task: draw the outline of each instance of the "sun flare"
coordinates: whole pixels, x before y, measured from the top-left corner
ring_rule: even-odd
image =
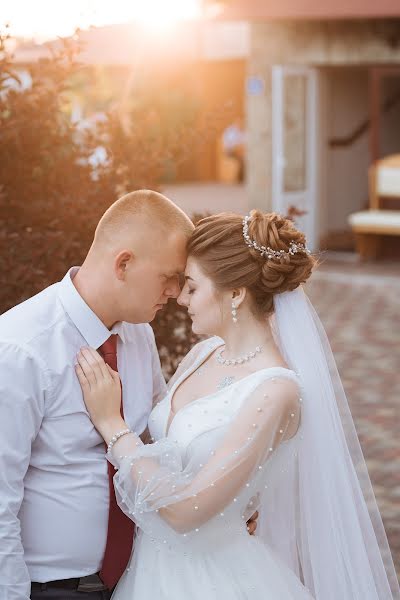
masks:
[[[191,0],[176,0],[172,1],[158,0],[146,0],[146,2],[139,0],[133,3],[127,0],[126,4],[130,7],[132,18],[140,22],[149,27],[161,28],[170,26],[180,21],[192,19],[199,17],[200,11],[199,2]]]
[[[14,0],[6,5],[0,16],[0,28],[7,22],[10,24],[12,33],[27,37],[40,37],[47,38],[72,34],[76,28],[86,29],[91,26],[100,26],[119,23],[138,22],[147,27],[158,30],[167,29],[173,25],[182,21],[195,19],[201,17],[201,0],[112,0],[71,0],[61,3],[50,0],[37,0],[33,3],[29,0]]]

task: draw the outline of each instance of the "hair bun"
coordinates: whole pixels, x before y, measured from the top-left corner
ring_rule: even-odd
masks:
[[[289,252],[292,242],[306,246],[305,235],[296,228],[292,221],[276,213],[264,213],[259,210],[253,210],[247,223],[249,240],[244,239],[243,216],[231,213],[222,213],[204,218],[197,225],[188,245],[189,254],[198,260],[202,269],[213,281],[217,289],[232,289],[245,286],[252,296],[255,310],[259,315],[269,315],[273,310],[273,298],[274,294],[293,290],[306,281],[311,274],[315,261],[314,257],[305,251]],[[248,245],[253,240],[259,248],[266,247],[276,252],[283,251],[282,257],[269,258],[255,248]]]
[[[258,245],[264,246],[275,251],[284,251],[282,258],[269,259],[264,257],[256,250],[250,250],[252,254],[261,264],[261,284],[266,292],[280,293],[293,290],[306,281],[311,274],[315,260],[309,253],[300,251],[293,254],[288,253],[292,242],[306,246],[305,235],[297,229],[292,221],[276,213],[264,213],[259,210],[252,210],[249,225],[249,236],[256,241]]]

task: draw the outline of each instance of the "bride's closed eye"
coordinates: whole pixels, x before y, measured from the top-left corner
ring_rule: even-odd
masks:
[[[181,290],[184,288],[186,282],[185,278],[185,274],[183,273],[179,273],[178,276],[178,280],[179,286]]]
[[[190,295],[194,292],[196,288],[191,287],[188,281],[186,280],[184,283],[183,287],[181,289],[182,293],[184,293]]]

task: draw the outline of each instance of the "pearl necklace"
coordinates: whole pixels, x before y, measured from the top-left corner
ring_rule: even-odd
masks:
[[[243,364],[251,359],[256,357],[257,353],[263,352],[261,346],[257,346],[254,351],[248,353],[240,357],[233,359],[225,359],[222,357],[223,349],[219,350],[216,355],[217,361],[220,365],[229,366],[235,366],[239,364]]]

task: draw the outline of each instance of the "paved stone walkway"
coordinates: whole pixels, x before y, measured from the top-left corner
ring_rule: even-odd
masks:
[[[400,299],[400,265],[381,265],[333,264],[328,262],[319,269],[308,286],[308,293],[327,331],[350,406],[388,538],[398,575],[400,576]]]

